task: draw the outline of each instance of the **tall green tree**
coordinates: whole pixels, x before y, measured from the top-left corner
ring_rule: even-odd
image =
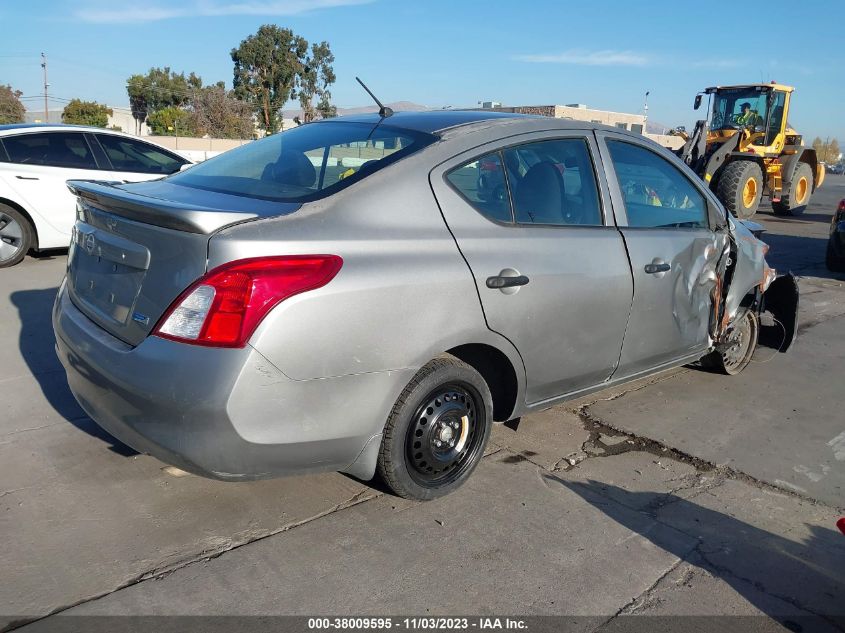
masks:
[[[332,65],[335,59],[328,42],[324,41],[317,44],[312,44],[310,56],[306,59],[299,81],[299,99],[303,114],[303,122],[309,122],[314,120],[318,114],[323,118],[328,118],[336,115],[336,109],[331,103],[331,94],[329,87],[335,82],[336,78]],[[316,107],[313,101],[317,100]]]
[[[144,75],[136,74],[129,77],[127,81],[127,92],[129,97],[130,107],[132,115],[135,120],[135,133],[140,135],[140,129],[147,118],[149,107],[147,100],[148,93]]]
[[[133,116],[136,120],[136,132],[140,132],[140,127],[147,119],[150,113],[169,107],[181,107],[188,103],[194,90],[202,88],[202,79],[192,71],[187,77],[184,72],[177,73],[168,66],[163,68],[153,67],[144,75],[136,74],[129,77],[127,81],[127,91]]]
[[[302,75],[308,50],[308,42],[289,29],[271,25],[262,25],[255,34],[249,36],[240,43],[239,47],[231,50],[231,57],[234,64],[234,90],[236,97],[249,103],[256,113],[259,125],[268,133],[274,133],[281,128],[281,109],[288,100],[296,98],[296,87],[298,79]]]
[[[62,122],[68,124],[75,124],[101,127],[105,128],[108,124],[108,117],[113,114],[113,110],[105,105],[97,103],[96,101],[83,101],[79,99],[72,99],[64,108],[62,114]]]
[[[812,143],[812,147],[815,151],[817,156],[818,156],[819,160],[823,160],[824,147],[824,143],[820,137],[815,137]]]
[[[25,113],[25,108],[20,99],[22,92],[14,89],[9,85],[0,85],[0,124],[19,123],[24,121]]]

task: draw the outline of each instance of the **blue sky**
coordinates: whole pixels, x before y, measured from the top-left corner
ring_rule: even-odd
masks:
[[[126,107],[125,78],[158,65],[198,73],[206,83],[232,80],[231,49],[265,22],[289,27],[310,41],[328,40],[336,54],[334,100],[341,107],[367,104],[368,100],[353,78],[359,74],[384,101],[407,100],[431,106],[474,106],[479,100],[496,100],[508,105],[583,103],[602,109],[639,113],[648,89],[650,119],[669,125],[692,125],[695,117],[690,105],[696,91],[710,85],[777,80],[797,87],[790,123],[806,136],[834,136],[845,143],[845,68],[841,52],[845,29],[845,1],[799,2],[780,0],[712,3],[655,0],[651,2],[539,0],[516,2],[489,0],[247,0],[154,0],[122,6],[118,1],[89,0],[10,2],[0,3],[0,83],[9,83],[32,98],[42,93],[39,53],[47,53],[52,96],[95,100]],[[761,15],[758,25],[746,29],[747,15]],[[42,102],[31,98],[28,107],[37,110]],[[718,26],[707,28],[706,19],[715,18]]]

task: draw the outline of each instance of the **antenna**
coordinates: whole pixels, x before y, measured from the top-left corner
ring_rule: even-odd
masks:
[[[379,115],[383,118],[389,117],[393,114],[393,110],[390,108],[382,104],[379,100],[373,93],[364,83],[360,78],[356,76],[356,79],[358,82],[375,102],[379,107]]]

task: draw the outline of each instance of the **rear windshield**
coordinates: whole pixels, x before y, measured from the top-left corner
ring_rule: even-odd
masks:
[[[277,201],[307,201],[327,196],[361,179],[383,167],[426,146],[435,140],[433,136],[387,126],[337,121],[330,121],[304,125],[245,145],[171,176],[168,180],[175,184],[223,193]]]

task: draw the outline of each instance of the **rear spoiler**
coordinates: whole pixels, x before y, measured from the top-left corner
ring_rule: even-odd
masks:
[[[245,211],[238,212],[187,204],[139,194],[122,188],[124,182],[87,180],[69,180],[67,185],[71,192],[86,203],[100,210],[132,220],[165,228],[186,232],[209,235],[227,226],[259,217],[259,214]]]

